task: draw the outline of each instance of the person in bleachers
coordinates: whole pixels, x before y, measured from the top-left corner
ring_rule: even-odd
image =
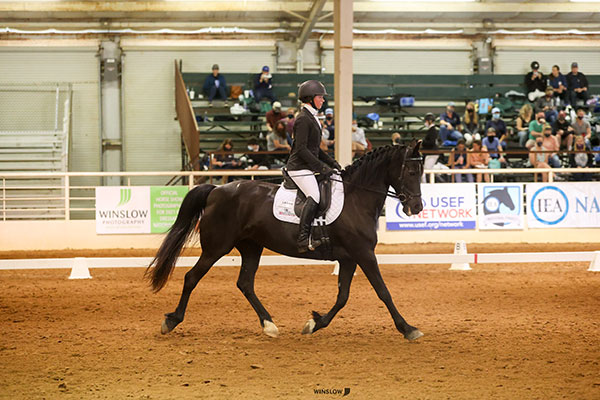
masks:
[[[426,170],[433,169],[437,162],[439,158],[439,154],[427,154],[427,150],[435,151],[438,150],[437,141],[438,136],[438,132],[435,123],[435,116],[431,113],[427,113],[424,119],[425,128],[427,129],[427,132],[421,146],[421,149],[424,150],[424,164],[423,169]],[[422,177],[422,182],[426,182],[426,178],[424,174]]]
[[[270,158],[268,154],[257,154],[257,152],[264,151],[261,147],[258,140],[255,138],[250,138],[247,143],[247,147],[248,151],[245,155],[247,165],[246,169],[251,170],[268,169],[270,165]]]
[[[574,109],[576,106],[577,99],[583,100],[584,106],[589,98],[588,87],[588,81],[585,75],[578,71],[578,63],[574,61],[571,65],[571,72],[567,74],[566,78],[568,91],[569,101],[570,104]]]
[[[465,140],[461,138],[458,142],[453,154],[454,158],[453,169],[466,169],[470,168],[469,162],[469,158],[466,151]],[[474,180],[472,174],[455,174],[455,182],[459,183],[463,183],[463,175],[467,182],[472,183]]]
[[[334,120],[333,109],[327,108],[324,112],[324,118],[322,126],[323,132],[322,147],[324,151],[333,151],[335,142],[335,124]]]
[[[549,124],[545,124],[543,130],[543,146],[546,150],[558,152],[560,148],[560,146],[558,138],[552,134],[552,126]],[[548,155],[548,164],[553,168],[561,168],[561,162],[559,157],[557,153],[553,153]]]
[[[530,122],[529,127],[529,134],[528,139],[525,146],[528,150],[535,146],[535,142],[537,137],[541,137],[543,133],[543,127],[546,122],[544,116],[544,112],[538,112],[535,119]]]
[[[282,112],[282,106],[280,102],[276,101],[272,104],[272,109],[266,112],[265,116],[267,129],[270,133],[274,128],[277,122],[285,118],[286,118],[286,114]]]
[[[486,122],[485,129],[485,133],[489,132],[489,128],[494,128],[495,135],[498,139],[501,146],[505,149],[507,148],[507,144],[506,140],[507,134],[507,128],[505,122],[501,118],[501,110],[497,107],[492,108],[492,119]]]
[[[543,146],[543,137],[536,137],[534,146],[530,149],[529,160],[533,168],[550,168],[548,162],[549,154],[540,152],[548,150]],[[548,182],[548,173],[542,173],[542,182]]]
[[[553,123],[553,134],[556,136],[563,148],[570,150],[572,149],[573,137],[574,130],[570,122],[566,119],[567,113],[562,109],[558,114],[557,120]]]
[[[505,164],[505,159],[501,153],[499,153],[503,151],[503,147],[500,141],[496,135],[497,133],[494,127],[489,127],[486,132],[486,137],[482,141],[482,145],[490,152],[488,156],[492,159],[497,159],[501,164]]]
[[[529,136],[529,125],[532,120],[533,116],[533,109],[530,104],[525,103],[521,108],[518,116],[516,120],[516,127],[518,134],[519,139],[519,143],[521,147],[525,147],[527,141]]]
[[[531,71],[525,75],[524,82],[526,88],[527,94],[529,101],[534,102],[538,98],[544,96],[544,92],[547,85],[546,80],[544,76],[539,70],[539,64],[536,60],[531,63]]]
[[[587,151],[583,136],[577,136],[575,139],[574,149],[575,153],[570,154],[570,168],[580,168],[582,169],[592,167],[592,158]],[[583,181],[587,179],[586,173],[579,173],[579,172],[572,175],[574,181]]]
[[[573,132],[574,136],[583,136],[586,147],[589,150],[591,147],[590,141],[591,137],[591,126],[589,122],[584,119],[585,115],[585,110],[581,107],[577,109],[577,116],[576,121],[572,122],[571,127],[573,128]]]
[[[288,108],[286,114],[285,122],[286,124],[286,129],[290,139],[293,133],[293,127],[296,117],[296,109],[294,108]],[[291,145],[291,141],[289,144]]]
[[[449,102],[446,108],[446,112],[440,115],[440,125],[439,136],[443,146],[455,146],[458,140],[463,138],[463,134],[461,132],[462,127],[460,118],[455,111],[455,102]]]
[[[548,86],[545,91],[545,95],[537,100],[535,104],[535,108],[536,112],[544,112],[544,116],[545,120],[549,123],[553,123],[557,119],[558,113],[557,109],[558,103],[558,99],[554,96],[554,92],[552,86]]]
[[[226,152],[226,154],[214,154],[211,160],[211,169],[238,169],[243,167],[242,163],[237,159],[235,157],[233,151],[233,143],[232,139],[226,138],[221,144],[217,150],[219,152]],[[223,183],[231,182],[233,179],[232,175],[227,177],[223,177]]]
[[[399,145],[402,143],[402,139],[400,133],[396,132],[394,132],[391,137],[392,145]],[[437,132],[436,134],[436,138],[435,136],[434,141],[437,139]]]
[[[225,77],[219,73],[219,67],[217,63],[212,66],[212,74],[208,75],[205,80],[203,87],[203,92],[208,98],[210,108],[213,104],[213,99],[217,98],[220,99],[225,100],[225,106],[228,106],[227,99],[226,88],[226,84]]]
[[[267,136],[267,151],[285,151],[289,152],[291,150],[291,146],[288,143],[288,137],[284,121],[279,120],[275,125],[275,129]]]
[[[260,102],[264,98],[268,98],[271,102],[275,102],[276,98],[272,91],[272,76],[270,70],[268,66],[263,66],[261,73],[255,75],[254,84],[254,92],[253,90],[255,101]]]
[[[557,64],[552,67],[552,71],[549,77],[549,84],[553,89],[553,95],[558,98],[563,105],[567,103],[567,96],[568,92],[567,87],[567,82],[565,76],[560,72],[560,68]]]
[[[475,105],[473,102],[469,102],[465,109],[465,113],[463,118],[464,138],[468,146],[475,140],[481,140],[480,128],[481,129],[479,122],[479,116],[477,112],[475,112]]]
[[[363,155],[367,149],[368,145],[364,130],[364,129],[358,126],[356,120],[352,120],[352,156],[354,157]]]
[[[467,164],[471,168],[484,169],[488,169],[489,158],[489,154],[484,152],[480,153],[482,151],[487,151],[487,148],[485,148],[480,140],[474,140],[472,147],[467,156]],[[476,182],[482,182],[482,180],[489,183],[490,179],[489,174],[476,174]]]

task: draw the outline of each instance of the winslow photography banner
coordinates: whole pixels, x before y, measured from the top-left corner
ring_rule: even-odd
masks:
[[[153,187],[96,187],[96,233],[101,234],[134,234],[163,233],[167,231],[175,220],[181,203],[189,189],[183,186]]]

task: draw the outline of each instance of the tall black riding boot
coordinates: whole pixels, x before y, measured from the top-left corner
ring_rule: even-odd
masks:
[[[322,244],[320,240],[310,240],[311,225],[318,210],[318,204],[310,197],[308,197],[304,205],[300,216],[299,235],[297,240],[298,252],[303,253],[309,250],[313,250]]]

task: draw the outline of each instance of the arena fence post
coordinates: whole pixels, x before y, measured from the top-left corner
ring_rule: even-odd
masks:
[[[466,243],[464,240],[460,240],[455,242],[454,250],[454,254],[457,255],[465,255],[467,254],[467,250]],[[452,263],[449,269],[450,270],[459,270],[464,271],[471,270],[469,263]]]
[[[77,257],[73,259],[73,264],[72,268],[71,273],[68,279],[90,279],[92,278],[89,271],[87,259],[84,257]]]
[[[599,272],[600,272],[600,251],[596,251],[594,257],[589,266],[588,271]]]

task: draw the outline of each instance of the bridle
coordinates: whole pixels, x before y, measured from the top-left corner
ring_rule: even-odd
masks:
[[[388,191],[388,196],[395,197],[403,203],[407,202],[413,199],[421,196],[420,185],[418,193],[414,193],[407,190],[403,188],[402,181],[406,163],[408,161],[414,161],[423,162],[423,156],[415,157],[409,157],[409,153],[411,149],[407,146],[405,153],[398,178],[401,182],[401,188],[400,193],[395,193]]]

